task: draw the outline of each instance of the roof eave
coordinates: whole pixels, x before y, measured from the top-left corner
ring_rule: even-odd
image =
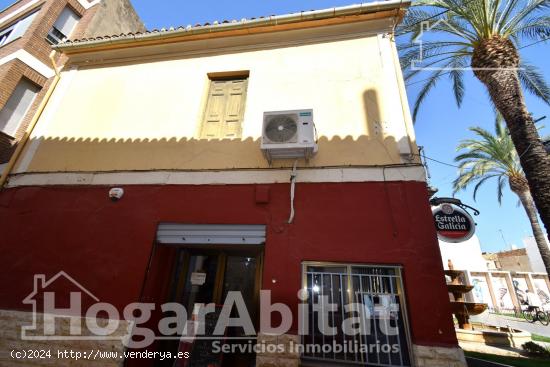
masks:
[[[130,43],[137,46],[137,43],[162,39],[167,39],[185,36],[191,36],[208,33],[214,33],[227,31],[261,27],[283,25],[285,24],[327,19],[339,17],[362,15],[372,13],[395,10],[399,11],[410,6],[411,0],[391,0],[387,1],[380,1],[369,3],[364,3],[341,7],[318,10],[275,16],[260,18],[238,22],[216,24],[214,25],[186,28],[181,28],[148,33],[130,34],[119,36],[96,38],[91,40],[73,41],[63,43],[52,46],[52,49],[66,53],[81,52],[87,49],[93,49],[97,47],[110,46],[123,46]]]

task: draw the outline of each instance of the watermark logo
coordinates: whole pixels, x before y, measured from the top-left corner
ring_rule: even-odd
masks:
[[[26,340],[33,339],[66,340],[68,335],[60,335],[56,338],[55,318],[59,316],[67,318],[72,317],[69,327],[69,334],[78,336],[79,339],[82,335],[82,326],[78,317],[82,316],[82,297],[85,296],[98,303],[99,299],[90,291],[64,271],[60,271],[48,280],[46,280],[46,274],[38,274],[34,275],[34,282],[33,291],[21,302],[32,306],[32,324],[23,326],[21,330],[22,338]],[[56,297],[62,297],[53,290],[54,283],[63,282],[71,284],[74,291],[68,291],[69,308],[56,308]],[[39,313],[38,310],[39,302],[43,312]],[[40,325],[38,317],[39,314],[44,316],[40,321]],[[66,293],[64,299],[68,298]]]
[[[448,20],[444,19],[440,19],[433,21],[428,20],[420,22],[419,26],[420,28],[418,34],[412,39],[412,43],[418,45],[418,52],[416,52],[417,58],[412,60],[410,70],[439,71],[446,71],[450,72],[464,70],[520,70],[523,68],[472,68],[471,66],[460,63],[447,63],[444,65],[437,61],[450,60],[448,47],[457,47],[455,51],[459,51],[458,47],[468,48],[468,40],[472,38],[462,32]],[[437,32],[452,36],[446,41],[435,40],[434,42],[427,40],[431,35],[433,37]]]
[[[174,339],[184,343],[203,339],[223,341],[230,339],[254,340],[258,333],[270,335],[281,335],[289,332],[294,323],[293,315],[297,315],[298,334],[302,336],[323,335],[329,338],[341,335],[353,337],[375,333],[390,336],[399,334],[398,325],[399,306],[390,295],[376,296],[379,301],[373,302],[373,296],[359,292],[356,297],[357,302],[345,303],[331,303],[332,297],[324,294],[315,286],[297,291],[296,313],[287,304],[272,302],[271,290],[261,290],[259,300],[260,310],[259,327],[257,331],[242,294],[238,291],[228,292],[222,305],[195,303],[192,310],[187,310],[182,304],[173,302],[160,304],[140,302],[130,303],[121,311],[112,304],[103,302],[83,285],[62,270],[47,280],[44,274],[34,275],[34,290],[23,300],[24,304],[32,305],[33,313],[32,324],[23,326],[20,337],[24,340],[120,340],[125,346],[133,348],[146,348],[156,340]],[[240,338],[229,335],[227,330],[236,328],[242,330]],[[153,324],[153,311],[162,317]],[[273,326],[273,319],[280,320]]]

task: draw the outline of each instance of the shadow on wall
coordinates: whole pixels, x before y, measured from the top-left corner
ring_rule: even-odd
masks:
[[[365,131],[367,131],[369,136],[374,137],[381,136],[382,131],[380,126],[382,118],[381,118],[379,109],[378,92],[373,89],[367,89],[363,94],[363,104],[364,110],[366,117],[366,127]]]
[[[133,139],[49,138],[40,138],[29,141],[19,161],[16,172],[108,171],[127,170],[174,170],[252,168],[266,168],[291,167],[294,160],[277,160],[270,166],[262,154],[260,147],[260,139],[232,139],[210,140],[181,138],[141,139]],[[312,167],[345,166],[389,165],[402,163],[394,137],[383,137],[380,133],[370,136],[365,135],[354,140],[350,135],[344,138],[336,137],[331,138],[321,137],[318,141],[319,151],[309,162],[299,161],[300,165]]]
[[[391,121],[387,121],[387,117],[382,117],[380,110],[380,99],[378,91],[374,89],[367,89],[363,94],[363,102],[364,112],[366,116],[366,130],[369,136],[374,139],[385,140],[393,134],[389,129]],[[392,146],[383,146],[387,149],[399,150],[399,146],[407,146],[411,150],[413,154],[418,154],[418,149],[415,147],[409,147],[412,142],[414,145],[414,139],[409,139],[408,135],[399,139],[396,145]],[[389,108],[397,108],[401,110],[401,101],[397,101]],[[399,115],[401,115],[401,111],[399,111]],[[404,132],[408,130],[404,128]],[[417,162],[416,158],[414,162]]]
[[[182,137],[152,138],[108,138],[48,136],[35,138],[28,142],[16,168],[15,172],[49,172],[159,170],[204,170],[227,169],[287,168],[292,166],[294,160],[277,160],[270,165],[262,155],[260,138],[230,139],[201,139]],[[365,125],[359,137],[333,135],[329,136],[321,135],[318,141],[319,152],[307,162],[299,161],[300,166],[318,167],[345,166],[375,166],[403,164],[403,160],[398,147],[409,147],[409,140],[406,135],[397,141],[388,121],[384,121],[380,108],[380,99],[378,91],[374,89],[366,89],[362,95]],[[344,133],[347,125],[354,122],[338,121]],[[103,121],[115,126],[117,121]],[[396,102],[396,108],[401,108],[400,103]],[[417,158],[410,163],[419,163]]]

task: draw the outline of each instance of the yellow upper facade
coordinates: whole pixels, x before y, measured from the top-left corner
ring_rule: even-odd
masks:
[[[299,164],[310,167],[379,166],[417,162],[415,141],[392,31],[402,14],[400,8],[387,10],[291,23],[200,34],[188,37],[151,37],[141,42],[92,42],[88,45],[63,49],[69,60],[12,173],[144,171],[159,170],[225,170],[288,167],[293,161],[273,161],[270,165],[260,151],[264,111],[312,109],[318,138],[318,153],[308,161]],[[222,125],[211,124],[220,107],[224,115]]]

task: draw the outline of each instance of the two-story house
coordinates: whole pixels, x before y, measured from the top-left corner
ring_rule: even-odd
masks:
[[[69,38],[78,38],[100,36],[106,34],[118,34],[146,30],[128,0],[18,0],[0,12],[0,165],[5,164],[13,153],[19,140],[23,137],[32,118],[52,82],[55,71],[49,56],[51,52],[51,45],[62,42]]]
[[[409,3],[405,0],[392,0],[300,13],[221,22],[141,33],[69,41],[53,46],[68,59],[23,149],[11,159],[0,199],[1,232],[0,307],[7,330],[29,311],[20,302],[32,289],[34,274],[53,275],[63,270],[103,302],[112,304],[122,320],[123,310],[132,302],[175,303],[184,306],[191,320],[205,304],[222,304],[239,291],[258,335],[235,326],[222,336],[225,343],[253,340],[262,345],[285,345],[283,352],[262,348],[213,356],[224,366],[291,366],[354,365],[385,366],[466,365],[455,336],[436,234],[430,210],[424,172],[419,157],[393,34]],[[174,352],[182,348],[177,336],[157,340],[150,350]],[[127,360],[128,365],[173,365],[174,361]],[[266,319],[283,330],[278,333],[266,332],[260,327]],[[345,321],[354,318],[361,331],[348,333]],[[360,305],[369,315],[365,320],[349,304]],[[304,349],[289,349],[297,343]]]

